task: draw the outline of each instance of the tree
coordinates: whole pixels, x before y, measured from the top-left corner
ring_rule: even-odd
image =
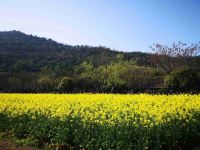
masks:
[[[8,76],[10,75],[6,73],[0,73],[0,92],[6,92],[9,87],[9,81],[8,83],[9,79]]]
[[[128,67],[126,67],[126,70],[123,76],[123,77],[126,82],[125,84],[128,89],[127,90],[135,92],[142,92],[148,89],[153,87],[158,86],[161,84],[162,84],[163,78],[163,72],[157,69],[153,68],[140,66],[135,65],[131,65]]]
[[[78,68],[83,72],[81,74],[83,78],[87,79],[92,81],[95,89],[101,92],[112,92],[116,91],[116,89],[122,86],[125,82],[123,76],[127,67],[135,63],[131,61],[125,61],[121,55],[118,55],[116,59],[108,64],[100,65],[100,66],[95,68],[92,64],[90,61],[90,63],[84,62],[81,66],[82,69]]]
[[[84,62],[81,64],[75,69],[75,72],[81,76],[81,78],[85,80],[86,81],[90,81],[91,84],[90,84],[92,88],[95,87],[93,88],[98,89],[99,85],[99,79],[98,81],[99,76],[98,76],[99,74],[97,73],[97,69],[95,69],[92,63],[93,62]]]
[[[10,92],[18,92],[21,91],[19,90],[23,88],[21,85],[21,83],[19,79],[15,77],[10,77],[8,81],[9,85],[9,88]]]
[[[62,78],[58,85],[56,89],[60,92],[72,92],[74,87],[74,83],[72,79],[69,77],[66,76]]]
[[[155,44],[150,48],[152,49],[154,53],[152,56],[154,64],[159,68],[162,68],[166,73],[170,73],[173,70],[189,64],[192,57],[197,56],[200,52],[200,43],[188,45],[184,43],[180,42],[176,43],[173,43],[170,47],[168,46],[163,45],[159,44]]]
[[[165,86],[174,91],[180,92],[184,92],[198,88],[199,84],[200,84],[200,80],[198,75],[197,72],[193,71],[191,68],[187,67],[180,68],[182,69],[172,71],[172,73],[167,76],[166,76],[164,84],[165,84]]]
[[[50,92],[55,90],[55,83],[56,85],[55,80],[48,76],[41,76],[37,81],[38,87],[40,92]]]
[[[130,61],[126,61],[121,58],[121,56],[119,56],[119,61],[117,62],[112,62],[109,66],[108,64],[107,70],[108,74],[107,75],[107,86],[110,90],[110,92],[115,92],[118,88],[119,90],[121,86],[122,88],[126,82],[125,78],[124,76],[128,68],[132,67],[135,63],[136,62]]]

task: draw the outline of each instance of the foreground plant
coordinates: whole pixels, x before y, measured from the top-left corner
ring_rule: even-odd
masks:
[[[175,143],[186,140],[199,135],[200,131],[200,95],[152,95],[142,94],[130,95],[108,94],[0,94],[0,132],[10,132],[19,138],[32,138],[48,145],[54,145],[58,147],[69,145],[80,148],[91,149],[160,149],[164,147],[171,146]]]

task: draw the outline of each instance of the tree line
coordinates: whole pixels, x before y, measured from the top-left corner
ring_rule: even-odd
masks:
[[[115,93],[132,93],[145,92],[158,93],[191,92],[199,92],[200,83],[199,79],[200,73],[199,62],[200,64],[199,47],[199,43],[190,45],[180,42],[174,43],[170,46],[166,46],[161,44],[156,44],[152,46],[152,53],[130,52],[132,53],[114,51],[102,46],[97,47],[83,46],[71,46],[58,43],[52,40],[29,35],[16,31],[9,32],[0,32],[0,92],[31,92],[38,93],[48,92],[69,93],[92,92]]]

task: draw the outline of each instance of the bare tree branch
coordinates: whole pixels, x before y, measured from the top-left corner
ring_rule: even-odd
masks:
[[[188,64],[192,57],[196,56],[200,54],[200,43],[188,45],[185,43],[180,42],[176,43],[173,43],[170,47],[165,45],[159,44],[154,44],[151,48],[154,54],[152,55],[152,59],[154,63],[158,68],[162,68],[166,73],[168,73],[177,68],[188,65]]]

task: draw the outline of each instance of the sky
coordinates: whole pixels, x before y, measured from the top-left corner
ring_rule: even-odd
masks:
[[[77,45],[104,46],[115,50],[131,52],[134,51],[151,52],[150,46],[157,43],[168,45],[174,42],[182,41],[188,43],[197,43],[200,39],[200,0],[0,0],[0,31],[18,30],[28,34],[38,35],[37,36],[50,38],[64,44]]]

